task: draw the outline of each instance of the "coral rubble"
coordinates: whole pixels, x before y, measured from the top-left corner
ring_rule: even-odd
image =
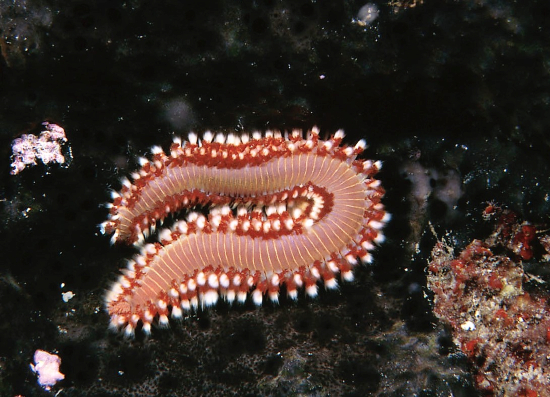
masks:
[[[477,387],[484,393],[498,395],[549,396],[550,376],[548,365],[550,358],[550,314],[547,297],[528,293],[524,289],[528,274],[524,272],[522,261],[533,258],[532,247],[536,229],[530,224],[518,224],[515,213],[490,205],[485,211],[485,216],[496,215],[497,223],[494,233],[486,241],[474,240],[455,258],[452,252],[452,248],[442,240],[434,247],[428,270],[428,287],[434,294],[434,313],[451,327],[455,342],[470,360],[476,372],[475,379]]]
[[[66,160],[62,153],[61,146],[65,144],[67,140],[64,129],[56,124],[45,122],[41,124],[46,128],[38,136],[31,134],[23,134],[20,138],[16,138],[12,143],[13,161],[11,165],[12,169],[11,174],[16,175],[28,166],[32,166],[37,164],[36,159],[40,159],[44,164],[55,163],[63,164]]]

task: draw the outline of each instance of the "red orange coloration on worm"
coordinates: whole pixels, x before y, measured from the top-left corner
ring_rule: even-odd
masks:
[[[168,315],[179,319],[186,310],[215,304],[220,296],[229,301],[245,301],[250,293],[255,304],[261,305],[264,295],[277,302],[280,288],[284,283],[288,295],[295,300],[298,288],[304,287],[307,295],[316,296],[319,281],[323,281],[326,288],[337,288],[337,275],[346,280],[353,280],[352,268],[357,264],[357,256],[366,263],[371,261],[370,251],[384,239],[381,229],[389,217],[381,201],[385,191],[374,177],[381,166],[380,162],[355,159],[366,147],[364,140],[353,146],[341,146],[343,132],[339,131],[326,141],[319,138],[319,131],[315,127],[304,136],[297,130],[288,133],[272,132],[236,135],[205,133],[201,139],[191,132],[186,142],[175,139],[168,154],[154,147],[152,160],[141,159],[141,168],[131,176],[134,181],[124,180],[120,193],[114,193],[109,218],[102,226],[103,233],[112,233],[112,242],[124,241],[141,245],[141,253],[132,260],[105,297],[113,328],[125,328],[125,333],[131,336],[141,321],[144,332],[149,333],[156,318],[161,325],[168,324]],[[168,215],[196,206],[207,208],[207,213],[192,212],[172,227],[159,232],[159,242],[143,244],[144,236]]]

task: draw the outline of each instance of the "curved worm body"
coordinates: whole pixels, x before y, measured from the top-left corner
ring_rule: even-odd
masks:
[[[380,201],[385,192],[374,176],[382,165],[378,162],[355,160],[365,147],[363,140],[354,147],[340,146],[344,132],[339,131],[327,141],[319,139],[318,130],[313,128],[304,139],[300,130],[286,135],[271,132],[240,136],[205,133],[202,139],[191,133],[187,142],[175,140],[168,155],[154,147],[152,160],[141,159],[141,169],[132,175],[133,183],[125,179],[121,193],[114,193],[109,218],[102,226],[104,233],[113,233],[112,242],[124,241],[141,245],[141,253],[132,260],[107,295],[106,303],[113,328],[123,328],[131,336],[140,322],[148,334],[155,319],[162,325],[168,324],[168,314],[179,319],[185,310],[215,304],[220,295],[229,301],[245,301],[249,293],[256,304],[261,305],[264,295],[277,302],[280,288],[284,284],[289,297],[296,299],[298,287],[304,287],[307,295],[316,296],[319,280],[328,288],[336,288],[338,273],[345,280],[353,280],[352,269],[358,257],[365,262],[371,262],[370,250],[384,239],[381,230],[389,217]],[[196,206],[207,208],[207,212],[190,212],[185,220],[176,222],[172,228],[159,231],[159,243],[143,244],[144,236],[168,215]]]

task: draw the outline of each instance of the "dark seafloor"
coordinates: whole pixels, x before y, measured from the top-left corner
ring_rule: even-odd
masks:
[[[453,343],[450,331],[432,313],[425,271],[436,238],[429,230],[429,221],[440,236],[446,234],[458,250],[488,232],[480,214],[490,200],[511,207],[530,223],[550,224],[550,111],[550,5],[547,1],[447,0],[372,2],[380,14],[367,25],[356,18],[365,1],[198,1],[0,1],[0,253],[0,396],[122,396],[255,395],[352,396],[476,396],[472,365]],[[120,189],[119,179],[137,168],[137,156],[147,155],[152,145],[169,146],[172,136],[209,129],[225,132],[273,128],[309,128],[315,124],[326,134],[344,128],[349,145],[364,137],[369,145],[364,157],[385,161],[380,177],[387,191],[384,201],[393,218],[385,230],[388,239],[375,253],[374,264],[356,269],[356,281],[342,284],[338,291],[323,291],[315,301],[301,295],[296,303],[283,297],[278,306],[265,301],[263,308],[223,304],[193,314],[168,329],[154,329],[152,337],[129,340],[108,330],[109,319],[103,308],[103,294],[134,249],[111,245],[96,226],[106,218],[110,189]],[[36,166],[10,176],[11,141],[23,133],[34,132],[45,119],[65,128],[72,157],[67,165]],[[49,392],[42,390],[29,366],[36,348],[59,354],[65,378]],[[74,298],[64,303],[61,294],[72,290]],[[539,276],[548,282],[548,263]]]

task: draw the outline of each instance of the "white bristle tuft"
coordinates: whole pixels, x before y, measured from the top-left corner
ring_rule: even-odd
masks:
[[[358,141],[354,148],[357,150],[361,150],[362,151],[366,149],[367,145],[365,140],[363,139],[362,139]]]
[[[124,332],[126,336],[126,337],[133,338],[134,334],[134,326],[130,323],[126,325]]]
[[[127,318],[124,316],[117,316],[117,326],[119,327],[125,325],[127,322]]]
[[[222,273],[219,277],[219,284],[224,288],[228,288],[230,284],[230,281],[227,275],[228,274]]]
[[[316,279],[319,279],[320,277],[320,273],[318,268],[316,267],[312,267],[310,270],[311,275]]]
[[[361,261],[364,263],[368,263],[366,264],[372,263],[373,258],[371,254],[369,253],[367,253],[361,257]]]
[[[143,157],[139,157],[138,160],[139,163],[142,167],[149,163],[149,159],[148,161],[147,159]]]
[[[215,137],[215,142],[217,143],[224,144],[225,142],[226,137],[225,136],[223,133],[217,133]]]
[[[334,273],[337,273],[339,270],[337,265],[336,262],[332,261],[328,261],[327,264],[328,269]]]
[[[110,222],[108,221],[106,221],[104,222],[99,225],[100,233],[102,234],[106,234],[106,230],[105,230],[107,226]]]
[[[208,277],[208,285],[212,288],[216,289],[219,288],[219,280],[217,275],[215,274],[210,274]]]
[[[190,144],[196,145],[198,140],[198,135],[196,133],[192,132],[191,131],[188,135],[188,140]]]
[[[354,276],[352,271],[350,270],[346,271],[341,273],[343,279],[348,282],[352,282],[354,280]]]
[[[237,299],[239,303],[245,303],[247,297],[247,293],[244,291],[239,291],[237,295]]]
[[[169,320],[167,316],[168,315],[163,314],[159,316],[159,320],[158,321],[160,326],[164,328],[169,326]]]
[[[277,303],[279,302],[279,292],[277,291],[273,291],[269,292],[269,297],[272,302]]]
[[[291,229],[292,231],[294,227],[294,223],[292,219],[291,218],[287,218],[284,222],[285,228],[290,231]]]
[[[182,309],[180,307],[176,306],[173,306],[171,312],[171,316],[176,319],[181,319],[183,315]]]
[[[211,131],[207,131],[203,133],[202,139],[203,141],[209,143],[211,143],[214,137],[213,133]]]
[[[120,285],[125,289],[129,289],[131,287],[131,283],[130,282],[127,278],[124,277],[119,280]]]
[[[226,142],[227,144],[231,145],[235,145],[239,143],[238,141],[238,137],[232,133],[230,133],[227,135]]]
[[[263,296],[261,291],[257,289],[252,292],[252,299],[253,301],[256,306],[261,306],[263,302]]]
[[[188,230],[188,227],[187,222],[183,221],[178,221],[175,226],[178,231],[183,234],[187,234]]]
[[[131,189],[132,185],[130,181],[127,179],[129,178],[123,177],[121,180],[122,185],[129,189]]]
[[[345,258],[348,263],[353,265],[357,264],[357,260],[355,256],[351,254],[349,254],[345,256]]]
[[[191,305],[189,300],[187,299],[185,299],[180,302],[180,306],[182,310],[189,311],[191,310]]]
[[[230,303],[233,303],[235,299],[236,295],[236,294],[235,290],[231,290],[233,289],[229,290],[228,290],[225,296],[226,300]]]
[[[312,285],[307,286],[305,291],[307,295],[313,298],[315,298],[318,294],[318,287],[316,284],[312,284]]]
[[[195,291],[197,286],[197,282],[192,278],[190,278],[187,283],[188,290],[191,291]]]
[[[288,290],[287,293],[288,297],[293,300],[297,300],[298,296],[298,291],[295,289],[291,290]]]
[[[151,323],[153,321],[154,317],[151,312],[152,311],[146,310],[143,315],[144,315],[145,322],[149,322]]]
[[[163,153],[163,149],[159,146],[153,146],[151,149],[151,153],[154,155],[161,154]]]
[[[172,234],[171,230],[167,229],[163,229],[159,234],[159,242],[163,243],[166,242],[171,242],[172,240]]]
[[[366,241],[361,242],[361,245],[365,250],[369,251],[374,249],[376,247],[368,240],[364,240]]]
[[[167,304],[164,300],[160,299],[159,299],[157,303],[158,308],[162,310],[165,310],[167,308]]]
[[[328,289],[336,289],[338,288],[338,284],[336,279],[334,278],[329,278],[331,279],[325,280],[325,288]]]
[[[157,249],[154,244],[147,244],[142,248],[144,248],[144,252],[149,255],[154,255],[157,253]]]
[[[373,228],[374,229],[379,230],[383,228],[384,224],[384,223],[378,221],[372,220],[368,222],[368,226]]]
[[[212,306],[216,304],[218,300],[218,294],[217,290],[212,289],[208,289],[204,294],[202,298],[203,305],[207,307],[208,307]]]
[[[202,230],[206,225],[206,219],[203,215],[199,215],[196,221],[197,227]]]

